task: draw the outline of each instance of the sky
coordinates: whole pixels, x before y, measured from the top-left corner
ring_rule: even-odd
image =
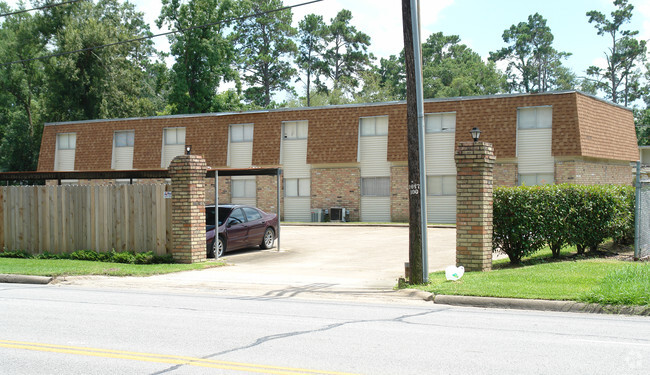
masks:
[[[462,42],[486,59],[491,51],[495,51],[505,46],[502,37],[503,32],[512,25],[527,21],[528,16],[537,12],[547,19],[547,23],[555,37],[554,46],[557,50],[573,53],[564,63],[580,77],[590,65],[604,66],[608,40],[605,36],[598,36],[593,24],[588,23],[587,11],[597,10],[607,15],[614,9],[613,0],[545,0],[541,1],[523,0],[420,0],[421,38],[424,42],[431,33],[442,32],[446,35],[459,35]],[[370,51],[379,59],[398,54],[403,47],[401,8],[402,0],[324,0],[318,3],[293,8],[294,26],[309,13],[322,15],[327,23],[342,9],[351,10],[353,17],[351,24],[371,37]],[[650,0],[629,0],[635,8],[631,23],[626,25],[628,29],[640,31],[639,38],[650,40]],[[145,21],[149,23],[154,33],[161,32],[154,23],[159,14],[162,2],[149,0],[131,0],[144,15]],[[169,52],[169,46],[164,36],[155,39],[158,49]],[[308,0],[284,0],[284,5],[296,5]],[[13,5],[17,0],[3,0]]]

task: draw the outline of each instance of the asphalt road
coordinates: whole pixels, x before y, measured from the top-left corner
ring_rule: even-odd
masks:
[[[2,284],[0,288],[0,374],[191,374],[200,373],[223,374],[420,374],[614,374],[647,374],[650,367],[650,318],[446,307],[423,302],[404,304],[363,304],[352,302],[306,300],[282,297],[240,297],[211,293],[176,293],[156,291],[75,288],[53,285],[42,286]]]

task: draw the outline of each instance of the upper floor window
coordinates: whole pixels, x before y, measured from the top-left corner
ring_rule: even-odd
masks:
[[[552,128],[552,106],[541,106],[539,107],[534,107],[518,108],[517,115],[518,129],[535,129]]]
[[[133,147],[134,145],[134,131],[130,130],[132,131],[116,131],[114,134],[114,141],[115,147]]]
[[[164,129],[164,145],[185,145],[185,127],[179,127],[177,128],[168,128]]]
[[[284,121],[283,124],[283,138],[286,140],[303,139],[307,139],[308,133],[308,121]]]
[[[388,134],[388,116],[379,116],[375,117],[366,117],[360,118],[360,136],[384,136]]]
[[[253,124],[237,124],[235,125],[230,125],[230,138],[231,142],[253,142]]]
[[[432,114],[425,114],[425,125],[426,133],[454,132],[455,132],[456,122],[456,113],[434,113]]]
[[[57,148],[60,150],[72,150],[76,148],[76,133],[59,133],[61,134],[57,134]]]

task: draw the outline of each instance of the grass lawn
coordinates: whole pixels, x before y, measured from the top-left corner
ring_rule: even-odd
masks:
[[[489,272],[467,272],[459,281],[447,281],[444,272],[430,273],[429,285],[421,285],[413,287],[437,294],[500,297],[558,300],[570,300],[584,302],[607,304],[650,305],[650,262],[637,263],[605,258],[587,258],[567,257],[572,250],[564,251],[562,261],[550,261],[550,250],[544,250],[523,261],[523,266],[517,267],[510,266],[507,259],[494,261],[493,270]]]
[[[223,262],[213,261],[203,263],[187,264],[148,264],[144,265],[100,262],[77,260],[45,259],[30,259],[0,258],[0,274],[16,274],[29,275],[52,276],[95,275],[126,276],[146,276],[190,270],[195,270],[221,266],[225,264]]]

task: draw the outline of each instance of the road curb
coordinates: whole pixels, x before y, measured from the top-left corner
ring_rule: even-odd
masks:
[[[636,306],[617,306],[611,305],[589,304],[571,301],[560,301],[528,299],[503,298],[448,295],[434,295],[427,293],[431,295],[428,300],[433,300],[433,304],[441,304],[459,306],[465,306],[489,308],[517,309],[526,310],[591,313],[602,314],[616,314],[631,315],[650,316],[650,307]]]
[[[49,284],[53,279],[53,277],[39,276],[24,275],[6,274],[0,274],[0,283],[9,283],[32,284]]]

